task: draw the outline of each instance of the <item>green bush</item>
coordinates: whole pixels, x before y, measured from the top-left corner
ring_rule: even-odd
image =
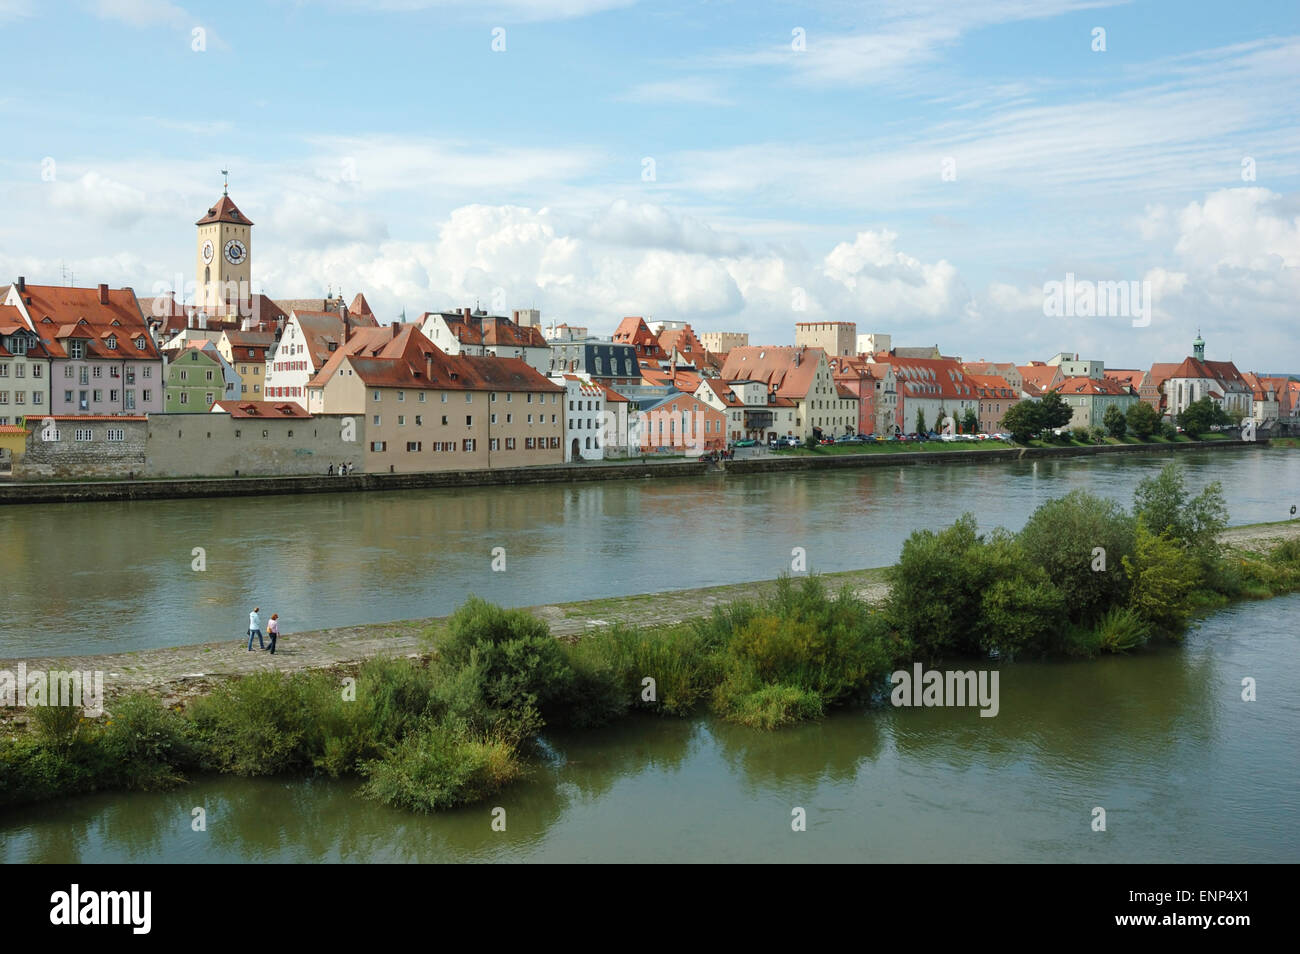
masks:
[[[127,789],[147,790],[169,788],[184,780],[182,770],[199,765],[198,756],[189,738],[185,721],[177,714],[167,709],[155,698],[142,692],[123,697],[115,702],[97,742],[114,771],[116,784]]]
[[[1145,520],[1140,518],[1136,529],[1134,557],[1124,557],[1123,565],[1130,580],[1129,607],[1156,633],[1175,640],[1182,639],[1192,609],[1191,594],[1200,581],[1200,568],[1196,560],[1167,535],[1158,535],[1147,529]]]
[[[1128,430],[1132,432],[1134,436],[1141,440],[1147,440],[1155,433],[1160,423],[1159,414],[1147,401],[1139,401],[1130,406],[1124,415]]]
[[[1128,583],[1122,564],[1123,558],[1132,554],[1134,546],[1134,520],[1117,503],[1103,499],[1082,490],[1076,490],[1061,498],[1050,500],[1035,510],[1017,537],[1028,562],[1044,569],[1051,582],[1060,590],[1070,621],[1089,624],[1110,606],[1125,601]],[[1102,559],[1105,569],[1094,570]]]
[[[1220,554],[1219,535],[1227,528],[1228,512],[1219,481],[1210,482],[1197,496],[1192,497],[1186,486],[1185,472],[1179,463],[1171,462],[1162,469],[1158,475],[1142,480],[1135,491],[1134,515],[1144,520],[1149,530],[1156,536],[1164,535],[1193,554],[1203,571],[1207,571]]]
[[[1052,581],[1045,570],[1029,561],[1018,541],[1005,533],[996,533],[978,552],[978,568],[980,597],[976,630],[979,650],[1011,658],[1021,653],[1045,649],[1062,626],[1066,615],[1065,595]]]
[[[551,705],[561,705],[573,676],[561,646],[550,634],[544,622],[523,610],[506,610],[472,596],[450,617],[447,636],[439,643],[436,670],[443,677],[468,668],[476,672],[484,704],[495,713],[499,727],[507,736],[522,737],[539,714],[544,718]]]
[[[286,677],[275,671],[267,671],[232,681],[217,687],[211,695],[197,699],[189,711],[193,731],[203,753],[204,767],[243,776],[268,775],[304,767],[311,760],[305,741],[313,721],[303,702],[313,694],[302,692],[309,677],[301,675]]]
[[[1070,436],[1077,442],[1086,444],[1091,443],[1091,434],[1088,428],[1084,427],[1078,427],[1070,430]]]
[[[822,697],[816,692],[796,686],[777,684],[762,685],[739,693],[728,681],[719,687],[719,693],[725,700],[725,717],[729,720],[751,728],[770,730],[801,722],[820,719],[824,710]]]
[[[79,706],[67,705],[38,705],[29,709],[33,725],[39,738],[50,748],[65,750],[71,749],[81,737],[82,727],[85,722],[83,711]]]
[[[980,596],[974,551],[980,546],[973,514],[965,514],[951,526],[937,533],[929,530],[916,531],[905,541],[898,563],[885,572],[890,588],[884,607],[886,617],[892,627],[923,656],[933,659],[952,652],[972,653],[978,650],[978,609]]]
[[[1114,606],[1099,619],[1095,627],[1095,645],[1101,651],[1116,653],[1126,652],[1145,644],[1151,636],[1151,627],[1134,609],[1124,606]]]
[[[474,802],[490,796],[523,774],[515,747],[506,740],[474,738],[446,725],[426,726],[403,739],[386,758],[365,763],[363,769],[368,778],[361,790],[363,795],[390,806],[425,813]]]

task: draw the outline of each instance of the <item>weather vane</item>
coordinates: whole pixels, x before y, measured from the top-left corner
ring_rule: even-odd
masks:
[[[223,177],[223,195],[228,195],[228,170],[223,169],[221,170]]]

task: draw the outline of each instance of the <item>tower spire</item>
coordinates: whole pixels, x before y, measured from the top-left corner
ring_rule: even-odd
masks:
[[[223,169],[221,170],[223,177],[223,197],[228,195],[228,169]]]

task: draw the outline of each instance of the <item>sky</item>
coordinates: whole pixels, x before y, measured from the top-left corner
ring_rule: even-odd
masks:
[[[495,312],[536,306],[544,318],[609,334],[623,315],[690,322],[695,331],[749,331],[751,343],[792,344],[795,322],[836,320],[972,360],[1043,360],[1065,350],[1121,368],[1182,359],[1199,329],[1211,358],[1235,360],[1243,370],[1300,372],[1300,4],[1054,0],[868,0],[797,5],[756,0],[226,0],[0,0],[0,116],[10,135],[0,154],[0,284],[24,275],[30,283],[131,286],[142,296],[194,283],[196,220],[217,200],[228,168],[231,197],[253,222],[253,283],[276,298],[364,293],[382,321],[476,303]],[[1063,314],[1046,302],[1068,275],[1072,284],[1138,283],[1125,314]]]

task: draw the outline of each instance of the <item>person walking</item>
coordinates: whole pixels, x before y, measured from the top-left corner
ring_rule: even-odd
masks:
[[[276,651],[276,645],[279,632],[279,621],[277,613],[273,613],[271,616],[267,626],[267,634],[269,638],[269,645],[267,648],[270,654],[274,655]]]
[[[249,613],[248,647],[248,651],[252,651],[252,645],[253,637],[256,636],[259,644],[259,649],[264,649],[263,637],[261,629],[261,622],[259,614],[260,607],[255,607],[253,611]]]

